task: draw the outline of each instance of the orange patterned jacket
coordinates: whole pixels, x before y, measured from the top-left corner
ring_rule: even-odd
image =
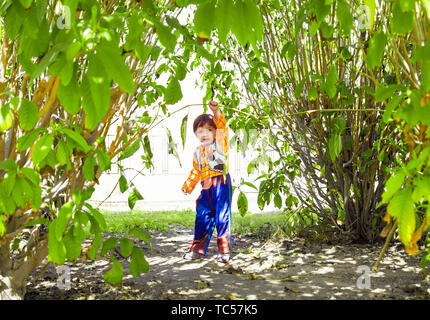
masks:
[[[214,143],[206,147],[200,146],[197,147],[194,153],[193,160],[193,167],[188,178],[185,182],[182,187],[183,192],[190,194],[192,192],[199,181],[203,184],[207,179],[228,173],[228,129],[226,126],[226,119],[221,112],[218,119],[213,119],[217,128],[216,133],[216,137]]]

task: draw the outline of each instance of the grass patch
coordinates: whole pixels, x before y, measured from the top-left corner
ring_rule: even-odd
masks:
[[[267,213],[254,213],[256,214],[249,213],[243,217],[237,213],[233,213],[232,222],[232,232],[240,234],[252,234],[259,238],[265,239],[269,238],[278,231],[279,227],[285,234],[285,221],[286,217],[284,213],[278,212],[269,212]]]
[[[131,228],[135,226],[139,226],[153,232],[157,232],[169,229],[175,225],[179,225],[192,229],[194,228],[195,218],[195,211],[191,210],[173,211],[142,211],[134,210],[129,212],[107,211],[101,211],[105,218],[108,227],[106,231],[116,233],[126,232]],[[260,238],[267,238],[274,234],[285,222],[285,215],[277,212],[272,213],[256,214],[248,214],[243,217],[236,213],[232,213],[232,233],[245,234],[252,234]]]
[[[136,210],[130,211],[110,211],[102,210],[101,212],[106,219],[107,227],[107,231],[117,233],[126,232],[133,227],[136,226],[142,227],[150,231],[158,232],[169,229],[172,225],[179,224],[188,227],[194,226],[195,214],[192,210],[174,211],[140,211]]]

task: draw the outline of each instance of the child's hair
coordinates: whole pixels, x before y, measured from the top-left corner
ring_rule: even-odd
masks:
[[[196,132],[199,127],[202,127],[207,124],[216,130],[217,128],[213,120],[213,116],[208,114],[201,114],[201,115],[197,117],[194,121],[193,126],[193,132]]]

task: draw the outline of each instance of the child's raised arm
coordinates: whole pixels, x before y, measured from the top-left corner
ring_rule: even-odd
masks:
[[[219,121],[218,120],[220,117],[221,113],[218,107],[218,103],[215,101],[209,101],[208,104],[209,107],[212,111],[214,115],[215,121]]]
[[[216,101],[209,101],[208,104],[209,107],[212,111],[214,115],[214,119],[213,119],[215,124],[218,129],[225,129],[226,127],[226,121],[223,115],[219,109],[218,104]]]

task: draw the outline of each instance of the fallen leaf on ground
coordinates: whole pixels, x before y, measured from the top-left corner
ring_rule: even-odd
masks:
[[[250,274],[248,274],[249,281],[250,280],[254,280],[258,278],[258,277],[259,276],[254,273]]]

